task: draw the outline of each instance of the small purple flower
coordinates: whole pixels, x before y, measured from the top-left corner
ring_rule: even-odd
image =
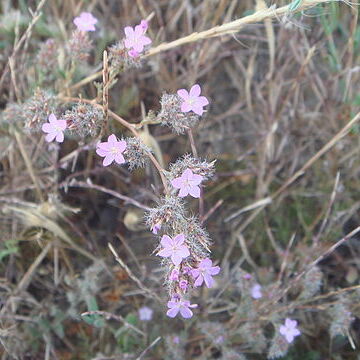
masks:
[[[247,280],[248,280],[252,279],[252,275],[248,273],[247,272],[244,276],[243,274],[243,278]]]
[[[180,339],[179,336],[174,336],[173,339],[173,343],[175,344],[179,344],[180,343]]]
[[[190,255],[190,252],[188,248],[184,243],[185,242],[185,238],[184,234],[179,234],[172,239],[167,235],[162,236],[161,244],[163,247],[163,249],[159,251],[158,255],[162,257],[170,257],[174,265],[178,266],[182,261],[182,260]]]
[[[182,268],[182,272],[184,275],[188,275],[191,274],[191,270],[193,270],[193,268],[189,266],[183,266]]]
[[[178,281],[179,279],[179,271],[177,269],[173,269],[170,274],[169,279],[171,281]]]
[[[198,115],[202,115],[204,111],[203,107],[209,104],[209,102],[207,98],[203,96],[200,96],[201,90],[201,89],[200,85],[196,84],[191,87],[190,92],[189,92],[185,89],[181,89],[177,91],[177,93],[184,101],[181,105],[181,111],[183,112],[187,112],[192,111]]]
[[[285,319],[285,324],[280,326],[279,330],[280,334],[284,336],[286,339],[288,343],[292,343],[295,337],[300,335],[301,333],[297,328],[297,322],[296,320],[292,320],[288,318]]]
[[[161,228],[161,223],[159,222],[157,223],[151,227],[151,230],[153,234],[157,235],[159,231]]]
[[[213,286],[214,282],[212,276],[217,275],[220,271],[220,267],[218,266],[212,266],[212,260],[208,258],[202,260],[199,264],[197,269],[192,269],[191,273],[194,279],[196,279],[194,286],[197,287],[202,285],[205,280],[206,287],[210,288]]]
[[[195,174],[188,167],[183,173],[180,177],[176,178],[171,181],[172,186],[177,189],[180,189],[178,196],[181,197],[185,197],[189,194],[195,198],[199,198],[200,196],[200,188],[199,186],[203,179],[203,176]]]
[[[190,304],[190,301],[180,299],[176,300],[177,299],[173,299],[169,301],[168,301],[167,305],[169,309],[167,312],[167,316],[172,318],[176,317],[179,312],[180,312],[181,316],[186,319],[190,318],[193,316],[193,312],[189,309],[191,308],[195,308],[199,305],[195,304]]]
[[[150,321],[152,318],[153,314],[153,310],[150,308],[146,306],[142,306],[138,311],[139,317],[140,320],[145,321]]]
[[[140,56],[140,53],[134,50],[135,49],[130,49],[132,50],[128,51],[129,56],[133,58],[136,58]]]
[[[257,284],[255,284],[251,289],[251,294],[252,298],[257,299],[261,298],[262,296],[261,289],[261,285]]]
[[[124,43],[126,48],[134,50],[135,52],[139,54],[140,53],[144,50],[144,46],[151,44],[151,39],[144,35],[148,27],[147,21],[143,20],[140,24],[135,26],[135,29],[129,26],[125,27],[124,30],[126,37]],[[129,51],[129,55],[135,57],[135,53],[130,54],[130,52]]]
[[[179,285],[180,289],[181,289],[185,292],[186,292],[188,285],[188,281],[185,279],[183,279],[179,281]]]
[[[48,117],[49,122],[42,125],[42,131],[47,134],[45,138],[46,141],[49,142],[53,141],[54,139],[58,142],[60,143],[64,141],[64,136],[63,131],[67,128],[67,124],[66,120],[58,120],[54,114],[53,113]]]
[[[78,30],[87,32],[88,31],[94,31],[96,30],[94,25],[99,21],[90,13],[88,12],[82,12],[79,17],[76,17],[73,22],[77,26]]]
[[[118,141],[115,135],[113,134],[108,137],[108,142],[102,142],[97,144],[96,152],[99,156],[104,157],[103,166],[109,166],[114,160],[118,164],[122,164],[126,162],[122,154],[126,148],[126,142],[122,140]]]

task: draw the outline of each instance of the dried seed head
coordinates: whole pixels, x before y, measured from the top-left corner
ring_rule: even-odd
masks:
[[[199,120],[199,116],[192,112],[187,113],[181,112],[181,105],[182,99],[176,94],[168,94],[164,93],[160,101],[161,105],[161,109],[157,116],[157,120],[163,125],[171,127],[174,132],[178,134],[182,134],[188,129],[196,125]]]
[[[40,49],[37,56],[37,60],[36,61],[40,68],[40,69],[46,73],[53,72],[54,68],[57,64],[58,50],[58,45],[54,39],[48,39],[48,40],[41,44]]]
[[[126,148],[124,152],[124,155],[127,162],[130,170],[132,170],[136,168],[140,168],[145,167],[149,160],[147,154],[151,152],[151,149],[148,147],[141,141],[137,138],[134,137],[131,137],[124,139],[126,142]]]
[[[58,104],[56,97],[52,93],[39,89],[37,89],[32,97],[27,100],[21,107],[22,111],[21,115],[25,122],[24,126],[26,130],[31,131],[39,131],[43,123],[47,122],[48,118],[51,113],[56,113],[56,109]]]
[[[115,71],[113,72],[119,73],[127,69],[132,68],[140,68],[142,64],[140,56],[136,57],[129,56],[129,51],[125,47],[123,41],[119,41],[119,42],[109,48],[109,53],[110,71]]]
[[[176,225],[179,221],[186,221],[185,215],[186,213],[183,201],[179,198],[174,196],[170,196],[162,198],[159,202],[158,206],[149,210],[146,216],[146,221],[147,225],[151,228],[160,223],[161,231],[165,233],[171,233]]]
[[[77,30],[73,32],[72,37],[69,41],[68,46],[69,54],[70,56],[73,60],[84,61],[88,58],[89,54],[93,47],[92,43],[87,32]]]
[[[215,165],[215,160],[211,162],[203,161],[199,159],[195,158],[188,154],[186,154],[181,158],[174,163],[170,165],[170,171],[168,175],[171,180],[178,177],[182,175],[182,174],[186,169],[190,169],[194,174],[200,175],[204,177],[204,180],[211,178],[214,174],[215,170],[214,163]]]
[[[70,110],[66,111],[62,118],[67,121],[67,133],[71,136],[78,138],[83,138],[87,136],[95,137],[99,134],[104,120],[103,116],[103,112],[98,108],[90,104],[79,103]]]

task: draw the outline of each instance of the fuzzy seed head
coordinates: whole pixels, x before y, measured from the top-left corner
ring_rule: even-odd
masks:
[[[96,137],[99,133],[104,120],[103,116],[103,112],[99,109],[89,104],[78,103],[71,110],[67,110],[62,117],[62,119],[66,120],[68,129],[68,134],[73,137],[78,139],[80,138],[84,138],[88,136],[92,137]]]
[[[87,32],[77,30],[73,32],[72,37],[69,41],[68,46],[69,53],[70,57],[74,60],[81,61],[86,61],[88,57],[90,52],[93,48],[93,46],[92,41],[91,41]]]
[[[160,101],[161,109],[157,116],[157,120],[164,126],[169,126],[175,133],[179,134],[183,134],[188,129],[192,128],[197,124],[199,120],[199,116],[192,112],[187,113],[181,112],[181,107],[182,99],[176,94],[168,94],[164,93]]]
[[[147,163],[148,163],[149,159],[147,155],[149,153],[151,153],[151,149],[148,147],[141,141],[137,138],[133,137],[129,137],[125,139],[127,146],[124,152],[124,155],[127,162],[130,170],[138,168],[144,168]]]

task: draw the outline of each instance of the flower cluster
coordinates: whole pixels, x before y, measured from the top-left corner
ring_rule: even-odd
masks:
[[[135,26],[135,28],[128,26],[124,28],[124,30],[126,37],[124,41],[124,44],[127,49],[129,49],[128,53],[131,57],[135,58],[139,57],[144,50],[145,46],[150,45],[152,41],[149,37],[145,36],[145,34],[148,28],[148,23],[146,20],[142,20],[140,24]]]
[[[79,31],[87,32],[90,31],[94,31],[96,30],[95,25],[98,21],[91,13],[87,12],[82,12],[79,17],[76,17],[73,21]]]

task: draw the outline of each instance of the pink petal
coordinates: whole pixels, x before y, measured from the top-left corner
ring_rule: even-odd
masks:
[[[129,49],[130,48],[132,48],[133,44],[133,40],[128,38],[127,37],[124,41],[124,43],[125,47]]]
[[[56,133],[52,132],[50,132],[50,133],[46,135],[45,140],[48,142],[50,142],[54,140],[56,136]]]
[[[152,41],[149,37],[143,36],[142,35],[141,41],[143,45],[148,45],[152,43]]]
[[[179,307],[175,307],[167,311],[166,315],[171,318],[177,317],[175,316],[177,315],[179,311]]]
[[[66,120],[58,120],[57,125],[59,127],[61,128],[59,129],[65,130],[67,128],[67,124]]]
[[[115,162],[118,164],[124,164],[126,162],[124,156],[121,154],[116,154],[115,157]]]
[[[144,45],[140,42],[138,41],[133,43],[133,48],[136,52],[141,53],[143,51],[144,47]]]
[[[178,245],[178,246],[184,243],[185,239],[185,238],[184,234],[179,234],[175,236],[173,240],[174,244]]]
[[[63,132],[58,132],[56,136],[56,141],[60,143],[62,143],[64,140],[64,136]]]
[[[199,96],[201,92],[201,88],[200,85],[196,84],[192,86],[190,90],[190,96],[193,97],[197,97]]]
[[[191,274],[194,279],[195,279],[200,276],[200,271],[197,269],[193,269],[192,271],[191,269]]]
[[[205,106],[209,104],[209,103],[208,99],[204,96],[200,96],[199,98],[198,96],[197,103],[198,104],[201,106]]]
[[[181,188],[183,183],[183,179],[180,177],[176,178],[171,181],[172,186],[177,189],[180,189]]]
[[[301,334],[301,332],[297,329],[293,329],[292,334],[295,336],[297,336]]]
[[[194,284],[195,287],[198,287],[202,285],[204,280],[203,276],[200,274],[200,275],[196,280]]]
[[[109,136],[108,139],[108,143],[117,143],[117,139],[115,135],[113,134]]]
[[[167,235],[163,235],[161,241],[161,245],[164,247],[171,247],[173,244],[173,240]]]
[[[48,123],[44,123],[42,126],[42,131],[46,133],[50,133],[52,131],[53,127]]]
[[[291,333],[287,333],[286,335],[285,333],[285,337],[288,343],[292,343],[294,339],[294,337]]]
[[[57,124],[57,120],[56,116],[52,113],[50,114],[48,119],[50,124],[55,125]]]
[[[285,326],[288,328],[295,328],[297,325],[297,321],[295,320],[291,320],[293,319],[286,318],[285,322]]]
[[[181,245],[179,248],[179,254],[184,258],[188,257],[189,255],[190,257],[190,252],[187,246],[185,245]]]
[[[212,260],[208,258],[206,258],[202,260],[199,265],[199,268],[204,269],[206,269],[212,266]]]
[[[119,151],[122,152],[126,149],[127,145],[126,141],[121,140],[117,142],[117,146],[116,146]]]
[[[136,25],[135,28],[134,33],[136,37],[140,37],[144,32],[143,27],[140,25]]]
[[[203,176],[197,174],[193,174],[191,179],[191,183],[194,185],[198,185],[202,182],[203,178]]]
[[[195,198],[200,198],[200,196],[201,192],[199,187],[198,186],[194,186],[189,189],[189,194]]]
[[[112,145],[107,142],[102,142],[97,144],[97,148],[107,152],[111,151]]]
[[[197,104],[193,104],[191,110],[196,114],[200,116],[204,113],[204,110],[202,106]]]
[[[183,306],[181,307],[180,308],[180,312],[182,316],[182,317],[187,319],[192,317],[193,316],[193,312],[188,308]]]
[[[171,256],[171,259],[174,265],[179,266],[182,261],[183,258],[182,257],[178,252],[173,252]]]
[[[184,112],[188,112],[192,110],[192,105],[191,105],[186,101],[182,103],[181,106],[181,111]]]
[[[182,177],[183,178],[187,180],[191,180],[193,175],[193,171],[192,173],[191,169],[188,168],[183,172]]]
[[[111,153],[110,153],[106,155],[103,161],[103,166],[107,166],[111,164],[114,160],[114,155]]]
[[[279,329],[280,334],[284,335],[285,336],[287,334],[288,330],[286,326],[282,325],[281,325]]]
[[[125,35],[128,37],[131,37],[134,33],[134,29],[132,27],[128,26],[124,28]]]
[[[218,266],[214,266],[216,267],[212,267],[207,270],[208,274],[212,275],[216,275],[219,274],[220,270],[220,267]]]
[[[171,248],[165,248],[161,250],[160,250],[157,255],[163,257],[167,257],[172,256],[173,252]]]
[[[184,100],[188,100],[189,98],[189,94],[187,90],[185,89],[179,89],[177,92],[178,95]]]
[[[188,187],[182,187],[179,192],[178,196],[181,197],[186,197],[189,193],[188,189],[186,188]]]
[[[98,148],[97,147],[96,152],[99,156],[104,157],[108,155],[108,151],[106,150],[100,149],[102,148]]]
[[[209,288],[213,287],[214,281],[210,274],[205,273],[203,276],[204,276],[205,283],[208,288]]]

